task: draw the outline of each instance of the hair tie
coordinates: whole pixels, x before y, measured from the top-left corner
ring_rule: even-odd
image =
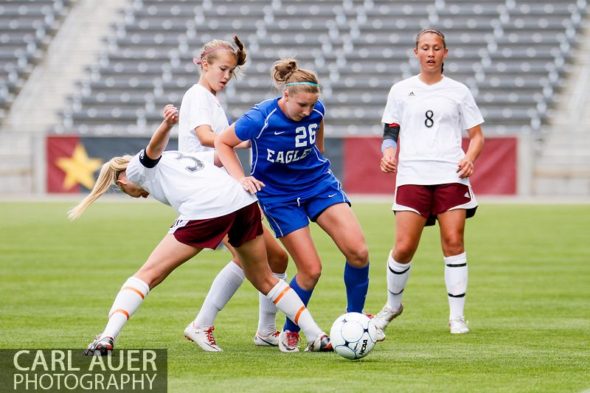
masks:
[[[290,87],[288,86],[306,85],[310,86],[319,87],[319,84],[314,82],[304,81],[300,81],[302,82],[290,82],[285,84],[285,86]]]

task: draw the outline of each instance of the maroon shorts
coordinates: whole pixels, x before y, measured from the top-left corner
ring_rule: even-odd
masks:
[[[458,209],[466,209],[466,218],[473,217],[477,208],[477,203],[472,191],[469,186],[459,183],[448,183],[450,184],[430,185],[416,185],[410,184],[397,187],[393,209],[395,211],[413,211],[427,218],[427,226],[434,225],[438,214],[451,210]]]
[[[209,219],[197,220],[177,220],[168,233],[172,233],[179,242],[197,248],[206,248],[215,249],[222,241],[227,233],[229,242],[233,247],[238,247],[262,234],[262,227],[260,210],[257,203],[252,204],[226,215]]]

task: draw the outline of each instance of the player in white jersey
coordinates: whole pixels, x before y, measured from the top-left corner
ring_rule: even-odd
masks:
[[[77,219],[85,209],[115,184],[125,193],[136,198],[152,195],[157,200],[174,208],[179,215],[169,232],[156,247],[141,268],[125,282],[114,300],[105,329],[87,348],[85,355],[106,355],[113,350],[115,340],[128,320],[139,307],[149,292],[162,281],[176,268],[199,253],[204,248],[215,248],[227,234],[230,243],[236,249],[248,278],[257,289],[264,294],[282,311],[290,318],[297,318],[307,337],[309,351],[331,351],[332,347],[328,337],[317,325],[301,300],[286,282],[273,276],[267,261],[262,231],[260,210],[254,197],[242,189],[240,185],[223,170],[214,165],[213,152],[191,154],[174,151],[164,152],[168,142],[170,131],[178,119],[178,110],[170,104],[164,110],[164,120],[155,132],[146,148],[134,156],[115,157],[103,165],[94,188],[87,197],[69,212],[70,219]]]
[[[483,148],[484,140],[481,125],[484,121],[471,93],[466,86],[443,75],[443,67],[448,51],[443,33],[434,29],[424,29],[417,35],[414,53],[420,64],[420,74],[392,85],[382,119],[384,126],[383,156],[380,165],[382,172],[397,173],[394,207],[396,226],[395,245],[388,258],[387,269],[388,300],[385,306],[374,318],[381,340],[385,338],[383,331],[388,324],[403,311],[401,300],[410,272],[412,259],[417,249],[424,226],[433,225],[438,220],[445,266],[445,280],[450,311],[449,323],[451,334],[463,334],[469,331],[464,315],[464,309],[468,275],[464,238],[465,219],[475,214],[477,204],[468,179],[474,172],[474,163]],[[462,148],[462,135],[465,129],[470,140],[468,149],[465,153]],[[395,158],[399,136],[399,159]]]
[[[189,152],[212,151],[213,147],[205,141],[209,138],[214,138],[214,134],[219,132],[229,125],[227,117],[216,95],[198,82],[188,89],[183,96],[180,112],[178,149],[182,151]]]
[[[214,136],[229,126],[227,117],[217,97],[218,92],[223,91],[234,75],[235,70],[245,64],[247,55],[244,46],[238,37],[234,35],[234,43],[222,40],[212,40],[204,45],[194,62],[200,69],[199,81],[188,89],[183,97],[179,115],[179,151],[186,152],[214,151]],[[205,351],[222,351],[213,334],[215,317],[241,285],[245,277],[238,255],[226,238],[223,242],[233,257],[216,276],[196,317],[185,329],[185,335]],[[257,331],[254,337],[254,344],[262,346],[277,346],[279,333],[276,328],[276,306],[265,296],[259,293],[259,321]],[[288,255],[274,238],[267,228],[263,226],[263,234],[270,266],[276,277],[285,279],[288,260]],[[247,147],[246,143],[239,147]]]

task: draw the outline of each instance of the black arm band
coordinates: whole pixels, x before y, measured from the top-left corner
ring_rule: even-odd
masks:
[[[400,125],[396,123],[392,123],[388,124],[384,124],[383,139],[390,139],[397,143],[400,129]]]
[[[152,168],[156,166],[160,160],[162,156],[158,157],[160,158],[154,159],[150,158],[147,154],[146,149],[144,149],[140,152],[139,159],[140,163],[145,167],[148,168]]]

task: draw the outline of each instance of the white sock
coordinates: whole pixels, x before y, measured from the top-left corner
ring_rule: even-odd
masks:
[[[450,311],[450,319],[455,319],[464,317],[464,309],[466,292],[468,280],[468,272],[466,252],[465,252],[461,254],[444,258],[445,266],[445,282],[448,294],[448,298]]]
[[[117,295],[109,312],[109,319],[101,337],[112,337],[114,340],[118,335],[127,321],[135,312],[139,307],[149,292],[150,289],[148,284],[136,277],[130,277],[123,285]]]
[[[276,326],[276,318],[277,308],[273,301],[263,294],[259,292],[259,317],[257,333],[265,336],[273,334],[277,331]],[[285,273],[273,273],[273,275],[279,279],[284,281],[288,275]]]
[[[214,321],[219,311],[224,307],[244,281],[245,276],[241,267],[231,260],[217,275],[213,281],[204,302],[193,323],[194,327],[208,327],[214,325]]]
[[[292,288],[283,280],[279,280],[277,284],[272,288],[266,296],[273,301],[277,308],[283,312],[290,319],[298,325],[304,333],[308,342],[312,342],[323,332],[316,323],[308,310]]]
[[[405,264],[400,263],[394,260],[390,252],[388,259],[387,270],[388,305],[393,310],[398,310],[401,304],[403,293],[411,271],[411,261]]]

